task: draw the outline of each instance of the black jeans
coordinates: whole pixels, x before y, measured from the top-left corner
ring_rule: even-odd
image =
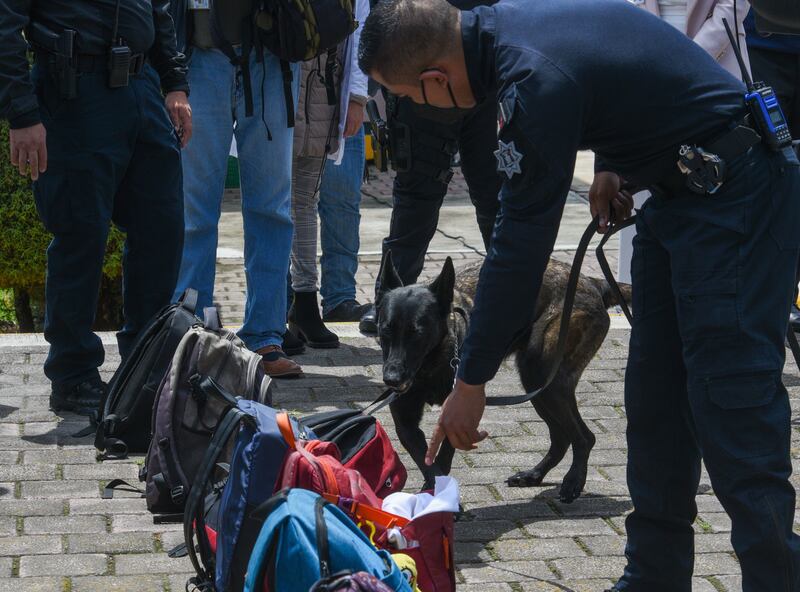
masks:
[[[37,208],[45,226],[54,236],[47,253],[45,336],[51,347],[43,369],[54,385],[68,385],[97,377],[105,354],[100,340],[91,330],[95,315],[107,238],[111,221],[127,233],[122,263],[125,325],[117,336],[121,355],[125,358],[138,334],[158,310],[169,303],[175,287],[183,243],[182,178],[179,143],[167,114],[157,74],[149,65],[123,89],[108,89],[105,72],[81,74],[78,84],[79,97],[69,101],[60,99],[52,77],[46,68],[36,66],[34,74],[43,122],[47,130],[48,169],[33,186]]]
[[[497,162],[493,153],[497,148],[496,104],[489,99],[474,109],[459,123],[448,125],[433,121],[421,115],[409,99],[401,99],[395,116],[410,127],[411,145],[414,146],[414,132],[421,129],[445,140],[458,141],[463,173],[469,189],[470,198],[476,209],[476,217],[487,250],[499,206],[498,195],[502,182],[497,170]],[[397,173],[394,183],[393,204],[389,236],[383,240],[383,252],[391,250],[393,262],[404,284],[414,283],[421,272],[428,246],[437,228],[439,213],[448,185],[414,169]]]

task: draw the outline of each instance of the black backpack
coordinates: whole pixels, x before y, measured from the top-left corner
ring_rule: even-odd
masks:
[[[151,434],[152,410],[157,390],[166,372],[181,339],[193,326],[202,322],[195,314],[198,296],[195,290],[188,288],[178,302],[162,309],[138,338],[130,354],[114,375],[102,408],[95,437],[95,447],[108,458],[124,458],[129,453],[147,453]]]
[[[294,104],[292,92],[292,74],[289,63],[305,61],[327,53],[325,76],[329,104],[335,104],[336,97],[333,85],[337,46],[346,39],[358,26],[355,16],[355,0],[253,0],[251,14],[243,23],[241,57],[237,55],[232,46],[223,36],[217,3],[221,10],[225,5],[225,1],[211,0],[211,33],[215,44],[234,64],[242,67],[245,98],[245,116],[253,115],[252,87],[249,70],[249,54],[252,49],[256,49],[259,63],[262,59],[261,52],[265,48],[279,58],[281,65],[288,127],[294,127]]]

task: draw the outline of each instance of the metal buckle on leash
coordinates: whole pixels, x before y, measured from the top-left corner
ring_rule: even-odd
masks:
[[[692,192],[702,195],[712,195],[723,185],[725,174],[725,162],[718,155],[708,152],[697,146],[682,145],[679,151],[679,158],[677,165],[681,173],[686,176],[686,185]]]

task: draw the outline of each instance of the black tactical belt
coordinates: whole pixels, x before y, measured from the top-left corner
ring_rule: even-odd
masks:
[[[81,54],[77,54],[74,59],[75,68],[78,72],[85,73],[105,72],[108,71],[108,55]],[[129,72],[130,75],[136,75],[140,74],[146,62],[146,56],[143,52],[136,54],[132,54],[130,63]]]

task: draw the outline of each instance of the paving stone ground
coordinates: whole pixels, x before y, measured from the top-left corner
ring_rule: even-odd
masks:
[[[165,553],[182,539],[179,525],[154,525],[142,499],[122,492],[111,501],[100,498],[102,486],[112,478],[136,479],[140,456],[97,464],[91,438],[72,438],[86,423],[72,414],[59,418],[48,410],[48,384],[40,369],[47,351],[41,338],[12,339],[0,337],[0,592],[111,591],[180,592],[191,570],[187,559],[171,559]],[[584,496],[569,506],[557,500],[557,488],[568,467],[569,457],[552,472],[544,486],[526,489],[507,488],[504,479],[518,470],[531,468],[548,449],[547,429],[530,405],[487,410],[484,425],[491,435],[474,453],[457,453],[452,474],[460,481],[465,514],[456,527],[459,590],[465,592],[604,591],[624,567],[624,518],[631,508],[625,482],[625,414],[622,391],[629,331],[614,327],[578,386],[581,413],[597,437]],[[365,405],[381,392],[379,352],[373,339],[356,336],[352,326],[338,326],[344,344],[338,350],[312,350],[298,358],[307,373],[304,379],[277,383],[276,404],[298,413]],[[695,525],[697,550],[695,592],[741,591],[738,565],[729,543],[730,525],[704,473],[698,496],[699,517]],[[230,323],[235,323],[244,288],[240,260],[220,260],[217,291]],[[377,267],[377,256],[364,256],[359,269],[360,295],[367,300]],[[507,365],[489,387],[489,392],[518,392],[520,388],[514,371]],[[800,374],[790,365],[785,376],[793,409],[800,407]],[[102,372],[108,378],[119,362],[111,335],[104,335],[108,353]],[[406,454],[402,454],[409,469],[409,491],[419,488],[420,478]],[[445,253],[431,255],[426,266],[427,277],[436,272]],[[430,434],[436,413],[430,412],[422,426]],[[474,255],[452,251],[458,265]],[[797,462],[799,434],[795,429],[792,452]],[[382,412],[378,415],[392,433],[390,414]],[[556,256],[570,258],[569,247],[556,252]]]

